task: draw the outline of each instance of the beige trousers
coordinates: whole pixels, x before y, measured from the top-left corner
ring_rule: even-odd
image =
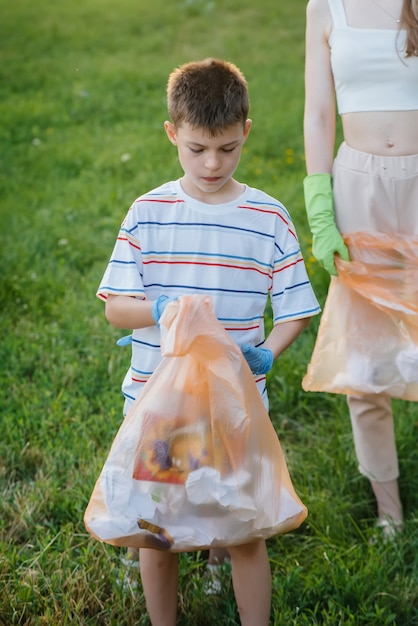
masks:
[[[340,147],[334,163],[333,174],[333,185],[336,220],[340,232],[374,231],[392,233],[418,234],[418,155],[395,157],[385,157],[367,154],[353,149],[343,143]],[[362,396],[349,396],[347,400],[352,424],[354,443],[360,472],[371,480],[379,482],[391,481],[398,478],[399,472],[392,411],[390,398],[386,395],[373,394]]]

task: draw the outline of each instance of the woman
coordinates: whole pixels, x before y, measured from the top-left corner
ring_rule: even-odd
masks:
[[[306,92],[304,126],[307,175],[304,181],[305,200],[309,224],[313,237],[313,254],[329,273],[337,275],[333,255],[338,254],[346,261],[350,257],[340,234],[359,231],[418,234],[418,0],[309,0],[307,7],[305,85]],[[347,397],[352,424],[354,441],[360,472],[369,479],[377,502],[378,524],[386,535],[392,536],[402,528],[403,515],[398,486],[399,472],[390,398],[385,394]],[[342,125],[343,141],[334,160],[336,129],[335,97]]]

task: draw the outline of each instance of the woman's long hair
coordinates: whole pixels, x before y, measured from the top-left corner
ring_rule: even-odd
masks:
[[[401,16],[401,28],[404,28],[407,32],[407,37],[405,53],[407,57],[414,56],[418,56],[418,0],[404,0]]]

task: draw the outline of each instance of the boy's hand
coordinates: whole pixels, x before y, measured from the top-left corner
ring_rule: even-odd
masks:
[[[268,348],[257,348],[249,344],[245,344],[240,348],[251,370],[255,375],[266,374],[271,370],[274,360],[273,353]]]
[[[152,304],[152,308],[151,310],[153,319],[158,327],[160,326],[159,322],[160,318],[164,311],[168,303],[177,300],[177,298],[170,298],[164,295],[160,295]]]
[[[116,344],[120,347],[124,347],[132,344],[132,334],[121,337],[116,342]]]

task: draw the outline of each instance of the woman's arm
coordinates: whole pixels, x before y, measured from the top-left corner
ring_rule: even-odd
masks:
[[[323,173],[331,173],[334,154],[336,123],[335,92],[330,59],[330,50],[328,42],[328,37],[332,27],[332,20],[327,0],[309,0],[307,7],[306,17],[305,88],[304,131],[306,166],[308,174]]]
[[[336,115],[334,82],[332,72],[330,50],[328,41],[332,26],[332,20],[327,0],[310,0],[307,9],[305,80],[305,99],[304,132],[307,175],[303,182],[305,202],[308,221],[312,236],[312,251],[315,258],[331,275],[337,275],[335,264],[335,253],[348,262],[349,254],[335,222],[332,183],[332,171],[336,133]]]

